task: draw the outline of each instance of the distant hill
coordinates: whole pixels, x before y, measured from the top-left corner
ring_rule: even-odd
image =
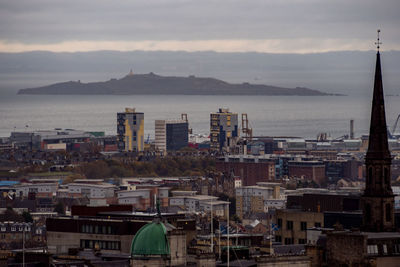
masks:
[[[164,76],[160,76],[153,73],[147,74],[131,74],[119,79],[112,79],[108,81],[102,82],[81,83],[80,81],[72,81],[54,84],[42,87],[23,89],[19,90],[18,94],[76,95],[96,95],[100,94],[107,95],[294,95],[305,96],[330,95],[321,91],[298,87],[294,88],[287,88],[258,84],[243,83],[241,84],[233,84],[213,78],[201,78],[193,76],[186,77]]]
[[[253,84],[267,84],[287,88],[301,87],[317,89],[324,92],[351,95],[371,95],[376,55],[376,51],[370,51],[349,51],[303,54],[239,53],[196,52],[150,51],[130,51],[126,52],[112,51],[81,52],[71,53],[56,53],[41,51],[18,53],[0,53],[0,93],[7,90],[17,93],[17,89],[38,87],[56,83],[63,81],[80,80],[85,83],[100,81],[104,81],[110,78],[121,77],[131,69],[136,73],[147,73],[152,72],[168,76],[187,77],[194,74],[199,77],[214,77],[230,83],[237,84],[246,81]],[[381,55],[385,94],[396,95],[400,93],[400,51],[382,51]]]

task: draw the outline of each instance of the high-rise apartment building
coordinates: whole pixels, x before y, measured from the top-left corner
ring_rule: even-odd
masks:
[[[128,151],[139,152],[144,150],[144,113],[138,112],[131,108],[126,108],[125,112],[117,113],[117,127],[118,149],[121,151]]]
[[[155,120],[155,144],[156,148],[160,151],[175,151],[188,146],[188,137],[189,131],[188,122],[184,120]]]
[[[236,140],[239,136],[238,123],[238,114],[236,113],[229,112],[229,109],[220,108],[218,112],[210,114],[210,149],[216,151],[227,151],[229,152],[232,147],[236,144]]]

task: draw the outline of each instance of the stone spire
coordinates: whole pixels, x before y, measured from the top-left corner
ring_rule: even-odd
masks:
[[[388,137],[385,113],[384,99],[381,70],[380,55],[378,50],[377,54],[375,76],[374,88],[372,106],[370,126],[369,143],[367,154],[366,158],[375,159],[383,159],[390,158],[390,153],[388,147]]]
[[[363,219],[363,230],[375,232],[386,231],[394,231],[394,198],[391,186],[391,155],[388,146],[388,138],[385,114],[384,97],[382,81],[381,66],[379,47],[380,43],[379,38],[379,29],[378,31],[377,54],[376,63],[374,87],[371,116],[369,140],[368,148],[365,160],[366,168],[366,183],[364,193],[362,197]]]

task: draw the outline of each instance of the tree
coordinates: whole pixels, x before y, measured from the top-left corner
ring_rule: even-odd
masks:
[[[8,206],[6,210],[4,212],[1,217],[2,217],[1,220],[6,221],[10,221],[21,222],[25,219],[22,216],[15,211],[14,211],[12,207]]]
[[[237,214],[235,214],[232,216],[232,220],[236,222],[237,223],[241,223],[242,221]]]
[[[68,176],[64,179],[63,180],[63,184],[66,184],[74,182],[77,179],[85,179],[86,177],[80,174],[76,173],[74,174],[72,174]]]
[[[82,169],[82,173],[89,179],[100,179],[105,178],[110,176],[110,170],[106,162],[102,160],[98,160],[98,161],[91,162],[83,165],[81,168]]]
[[[65,213],[65,209],[64,205],[61,201],[57,203],[54,209],[54,212],[57,212],[59,214],[63,214]]]
[[[22,213],[22,217],[23,217],[25,222],[33,222],[33,219],[29,211],[25,211]]]

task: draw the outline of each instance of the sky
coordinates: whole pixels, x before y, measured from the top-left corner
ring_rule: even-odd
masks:
[[[376,29],[381,29],[382,49],[389,50],[400,50],[400,0],[235,0],[143,0],[139,1],[117,0],[0,0],[0,52],[20,52],[38,50],[46,50],[56,52],[65,52],[111,50],[127,51],[138,50],[243,52],[292,53],[308,53],[349,50],[375,50]]]

